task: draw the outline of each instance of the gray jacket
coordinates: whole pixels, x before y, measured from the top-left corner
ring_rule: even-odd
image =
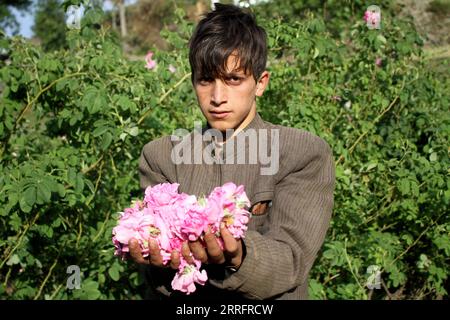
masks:
[[[269,204],[264,212],[252,215],[243,241],[246,249],[246,256],[237,272],[231,272],[220,266],[206,265],[209,280],[204,287],[197,285],[197,291],[186,298],[182,293],[172,292],[170,283],[175,272],[170,269],[146,268],[148,278],[154,297],[165,296],[204,300],[233,298],[240,299],[308,299],[308,274],[323,243],[332,213],[335,178],[335,170],[334,161],[330,147],[323,139],[307,131],[271,124],[257,114],[251,123],[233,138],[236,142],[233,147],[227,140],[222,149],[215,149],[217,159],[223,159],[212,164],[202,163],[177,163],[173,159],[174,146],[182,142],[172,141],[171,136],[164,136],[145,145],[142,151],[139,164],[140,184],[142,190],[151,185],[167,182],[180,184],[179,191],[200,196],[209,194],[214,188],[228,182],[244,186],[252,206],[260,202]],[[257,136],[258,143],[265,141],[266,146],[259,144],[259,150],[266,149],[263,153],[279,157],[271,162],[272,172],[268,174],[261,169],[269,167],[268,163],[258,158],[256,162],[250,156],[255,153],[254,145],[249,140],[251,130],[265,133]],[[191,159],[212,145],[210,141],[189,145],[178,154],[185,155],[190,147]],[[247,134],[247,138],[238,149],[237,139]],[[245,163],[237,158],[243,149],[246,154]],[[201,133],[204,134],[207,128],[203,128]],[[193,141],[194,131],[190,135]]]

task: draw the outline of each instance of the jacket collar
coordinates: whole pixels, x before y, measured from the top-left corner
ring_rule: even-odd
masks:
[[[266,128],[267,126],[265,122],[261,117],[257,111],[255,116],[249,124],[235,135],[234,137],[229,139],[224,143],[221,144],[213,142],[214,140],[214,136],[212,141],[207,141],[203,140],[203,149],[210,143],[214,143],[215,149],[215,154],[220,154],[224,152],[226,156],[222,159],[227,163],[230,163],[230,159],[234,158],[236,157],[235,152],[243,152],[248,153],[249,148],[248,143],[245,143],[245,150],[239,150],[241,151],[236,150],[236,144],[237,138],[241,135],[246,133],[250,129],[256,130]],[[211,129],[210,125],[208,124],[202,129],[202,134],[204,134],[206,130]],[[235,144],[227,143],[232,140],[234,140]],[[199,150],[195,151],[199,153]]]
[[[258,112],[256,112],[255,116],[250,123],[233,137],[234,138],[242,132],[246,132],[249,129],[259,129],[267,127],[265,123]],[[202,130],[202,134],[204,134],[207,130],[213,128],[208,124],[210,123],[206,123],[206,125]]]

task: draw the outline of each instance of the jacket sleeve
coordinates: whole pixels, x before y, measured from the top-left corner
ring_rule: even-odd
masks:
[[[329,145],[322,139],[305,131],[300,137],[292,138],[287,137],[280,160],[280,168],[285,168],[275,186],[274,195],[271,208],[268,213],[268,231],[261,234],[253,230],[248,230],[243,241],[246,247],[246,256],[237,272],[229,274],[223,279],[210,279],[211,283],[217,287],[240,292],[244,297],[252,299],[266,299],[277,296],[303,284],[307,278],[316,256],[323,243],[330,221],[333,205],[333,197],[335,178],[335,170],[333,157]]]
[[[162,154],[166,154],[165,150],[171,146],[165,141],[165,137],[164,137],[146,144],[143,148],[140,156],[139,163],[139,173],[140,187],[143,192],[147,186],[151,186],[162,183],[169,182],[170,170],[167,170],[167,168],[161,167],[161,164],[168,162],[167,159],[162,161],[159,159]]]

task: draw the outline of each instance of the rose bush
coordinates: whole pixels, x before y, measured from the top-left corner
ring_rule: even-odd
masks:
[[[80,30],[68,30],[69,50],[44,53],[39,47],[19,38],[0,37],[3,58],[0,62],[0,296],[5,299],[136,299],[145,297],[145,285],[134,263],[123,264],[113,255],[110,236],[121,211],[129,204],[130,197],[140,198],[137,169],[140,151],[144,144],[177,128],[192,129],[194,121],[202,119],[191,84],[187,53],[187,43],[193,28],[180,10],[176,11],[177,30],[161,32],[172,48],[164,52],[149,48],[154,54],[147,60],[127,60],[115,35],[101,25],[103,15],[95,10],[87,10]],[[363,18],[365,7],[356,18],[339,20],[339,34],[329,34],[329,23],[309,13],[301,20],[261,19],[269,35],[270,54],[268,68],[271,73],[269,88],[257,104],[262,117],[272,122],[312,131],[328,141],[335,155],[337,179],[334,215],[325,243],[311,272],[309,285],[311,298],[322,299],[447,298],[450,248],[450,226],[448,210],[450,200],[449,159],[449,86],[448,73],[437,74],[429,69],[430,60],[423,52],[421,40],[410,21],[398,19],[383,10],[381,29],[369,30]],[[69,265],[79,265],[81,272],[81,290],[73,290],[67,287]],[[380,289],[366,287],[369,266],[379,266]],[[350,15],[346,5],[338,14]]]

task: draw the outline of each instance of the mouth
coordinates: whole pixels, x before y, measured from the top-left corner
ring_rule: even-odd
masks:
[[[210,113],[214,118],[219,119],[223,119],[227,117],[231,112],[229,111],[210,111]]]

